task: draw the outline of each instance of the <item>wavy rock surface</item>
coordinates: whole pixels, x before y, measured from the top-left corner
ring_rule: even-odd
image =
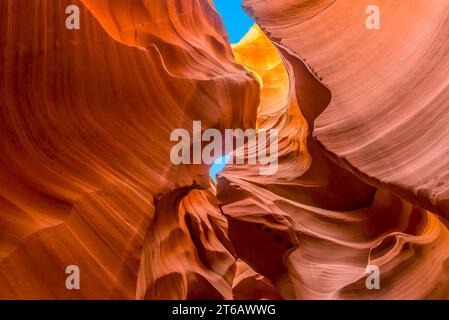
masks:
[[[298,64],[305,61],[310,69],[331,90],[332,98],[315,122],[313,135],[335,161],[352,171],[368,183],[387,188],[411,201],[445,217],[449,217],[449,125],[448,84],[446,75],[449,71],[449,45],[445,40],[449,31],[449,3],[442,1],[396,1],[382,0],[375,3],[380,8],[381,30],[368,30],[364,24],[368,16],[364,11],[373,1],[364,0],[355,2],[327,0],[309,1],[269,1],[247,0],[245,5],[271,39],[288,52],[284,57]],[[297,86],[299,96],[304,88]]]
[[[331,163],[320,147],[310,138],[313,121],[319,114],[320,100],[309,96],[328,92],[300,62],[283,50],[284,59],[259,29],[253,29],[234,49],[237,60],[254,72],[262,83],[261,101],[258,114],[259,129],[278,128],[280,137],[280,160],[278,174],[266,178],[258,175],[259,165],[228,165],[220,177],[218,186],[220,207],[229,220],[229,235],[238,256],[257,272],[267,277],[286,299],[397,299],[448,298],[449,274],[449,233],[445,224],[433,214],[406,201],[389,192],[386,188],[374,189],[344,169]],[[368,290],[365,284],[371,266],[379,267],[381,277],[381,290]],[[246,147],[244,151],[250,155],[256,151]],[[284,103],[273,109],[272,101]],[[264,65],[272,68],[261,68],[258,62]],[[366,190],[357,194],[354,190]]]
[[[137,290],[137,298],[144,299],[232,299],[232,284],[236,268],[232,245],[227,236],[227,222],[217,207],[214,195],[206,191],[183,189],[178,189],[159,201],[156,206],[155,216],[147,233],[141,259]]]
[[[158,214],[153,199],[160,199],[183,187],[197,187],[209,169],[205,166],[172,166],[170,160],[170,132],[178,127],[192,130],[192,120],[201,120],[204,128],[254,127],[259,90],[257,82],[240,66],[234,62],[220,18],[209,1],[99,1],[1,0],[0,6],[0,142],[2,153],[0,160],[0,298],[136,298],[138,273],[145,234]],[[223,249],[206,247],[209,265],[202,265],[195,269],[222,292],[233,284],[228,277],[228,254],[222,253]],[[81,291],[70,291],[65,288],[65,267],[72,264],[79,265],[81,272]],[[81,11],[81,30],[66,30],[66,7],[70,4],[78,5]],[[166,225],[161,232],[176,233],[179,226]],[[223,277],[220,281],[207,278],[213,272]],[[171,248],[161,247],[163,252]]]
[[[258,22],[239,43],[231,47],[221,20],[211,0],[0,0],[0,255],[0,299],[449,299],[449,192],[448,89],[446,80],[449,67],[448,17],[449,5],[444,1],[379,0],[382,28],[378,32],[364,28],[368,1],[330,0],[245,0],[245,8]],[[202,128],[279,130],[279,165],[276,175],[260,176],[261,165],[228,165],[215,184],[209,181],[207,165],[171,165],[171,131],[185,127],[192,135],[192,121],[201,121]],[[80,7],[81,30],[66,30],[66,6],[74,4]],[[66,266],[78,265],[81,273],[81,290],[66,290]],[[371,266],[379,267],[381,290],[367,290],[365,283]],[[245,153],[249,159],[257,151],[248,144],[233,153]]]
[[[237,262],[237,268],[234,280],[233,287],[233,295],[234,299],[241,300],[281,300],[282,297],[277,290],[269,280],[263,276],[255,272],[249,265],[239,259]]]

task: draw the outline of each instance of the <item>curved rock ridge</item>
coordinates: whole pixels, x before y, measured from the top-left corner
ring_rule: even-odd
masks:
[[[232,284],[236,268],[232,245],[227,236],[227,221],[218,209],[214,195],[209,192],[186,188],[174,191],[157,202],[154,218],[148,228],[142,253],[137,289],[137,299],[232,299]]]
[[[204,165],[172,166],[170,159],[170,132],[178,127],[192,131],[192,120],[201,121],[203,128],[254,128],[259,94],[259,84],[244,68],[235,63],[221,19],[209,0],[173,1],[114,0],[98,1],[2,0],[0,4],[0,176],[0,298],[64,299],[110,299],[143,297],[154,297],[144,280],[138,279],[142,250],[147,229],[153,228],[158,214],[154,201],[175,193],[181,188],[196,186],[207,175],[208,167]],[[227,237],[222,236],[219,241],[201,249],[208,257],[208,264],[195,267],[187,276],[204,277],[210,284],[199,283],[206,288],[216,288],[216,296],[231,297],[232,271],[236,264],[218,243]],[[67,265],[78,265],[81,273],[81,290],[67,290],[65,286]],[[81,30],[65,29],[66,7],[74,4],[80,8]],[[177,234],[180,226],[168,224],[162,233]],[[186,201],[203,201],[202,196],[187,196]],[[160,270],[155,273],[162,276],[169,271]]]
[[[367,8],[374,3],[368,0],[356,1],[270,1],[246,0],[244,5],[274,42],[289,53],[289,60],[304,61],[332,93],[332,99],[315,122],[313,135],[326,150],[332,159],[352,171],[368,183],[386,188],[399,195],[444,217],[449,217],[449,129],[447,125],[449,118],[449,89],[446,75],[449,71],[449,45],[445,40],[449,31],[449,3],[444,1],[408,0],[391,1],[387,0],[376,1],[375,5],[380,9],[380,30],[371,30],[365,26]]]
[[[233,295],[234,299],[241,300],[281,300],[282,297],[277,290],[269,280],[263,276],[257,273],[247,264],[241,260],[237,260],[237,268],[234,280],[233,287]]]
[[[333,164],[311,137],[314,121],[324,110],[330,100],[330,93],[305,66],[301,61],[282,48],[278,51],[258,28],[254,27],[247,37],[233,48],[237,60],[251,70],[262,83],[261,100],[258,119],[259,129],[274,128],[279,129],[279,171],[273,176],[259,176],[257,165],[228,165],[219,178],[217,195],[221,209],[229,221],[229,235],[238,256],[254,270],[269,279],[286,299],[420,299],[429,298],[448,299],[449,232],[443,220],[383,188],[372,188],[343,167]],[[366,282],[373,265],[380,271],[381,290],[368,290]],[[274,109],[272,101],[281,101],[287,103]],[[245,147],[244,152],[251,154],[256,151]],[[289,88],[281,90],[287,81]]]

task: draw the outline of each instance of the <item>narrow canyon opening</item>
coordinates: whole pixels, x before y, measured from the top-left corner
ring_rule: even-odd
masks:
[[[228,34],[229,40],[231,45],[237,44],[249,31],[254,24],[254,22],[248,14],[243,10],[242,6],[243,0],[213,0],[214,5],[221,17],[224,25]],[[226,154],[217,158],[211,166],[209,173],[211,180],[212,187],[216,192],[217,175],[225,169],[226,164],[229,160],[230,154]]]

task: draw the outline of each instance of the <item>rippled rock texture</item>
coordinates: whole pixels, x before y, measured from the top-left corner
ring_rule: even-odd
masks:
[[[171,297],[188,298],[193,294],[184,282],[210,281],[216,296],[230,298],[235,265],[234,258],[225,248],[227,238],[222,216],[200,205],[207,195],[192,194],[182,201],[178,199],[188,195],[190,190],[202,188],[209,172],[206,166],[173,166],[170,161],[170,132],[176,128],[191,129],[193,120],[201,120],[204,128],[245,128],[254,126],[259,94],[258,82],[234,60],[219,15],[208,1],[148,1],[132,0],[106,1],[0,0],[0,75],[0,142],[1,146],[0,173],[1,185],[0,196],[0,297],[5,298],[116,298]],[[66,265],[78,265],[81,271],[81,291],[70,291],[64,286]],[[76,4],[80,9],[81,25],[79,30],[66,30],[66,6]],[[168,286],[169,294],[161,290],[156,296],[150,293],[155,280],[174,279],[176,285]],[[202,242],[201,232],[210,232],[214,226],[217,240],[200,248],[195,245]],[[191,247],[183,249],[193,257],[184,261],[178,260],[175,244]],[[205,266],[198,256],[212,254],[210,266]],[[200,204],[192,209],[188,202],[198,200]],[[165,254],[174,255],[174,261],[167,261]],[[151,259],[149,266],[142,255]],[[176,217],[169,216],[174,210]]]
[[[231,46],[221,20],[211,0],[0,0],[0,296],[4,299],[449,299],[449,133],[448,81],[449,67],[449,4],[444,1],[379,0],[383,27],[378,31],[365,28],[367,1],[245,0],[244,7],[257,23],[239,43]],[[201,121],[202,128],[279,130],[279,170],[272,176],[260,175],[260,165],[228,165],[215,186],[208,178],[208,165],[173,165],[170,159],[170,132],[181,127],[192,131],[192,121]],[[67,265],[78,265],[82,277],[79,291],[65,288]],[[80,7],[80,30],[68,30],[65,26],[69,4]],[[380,290],[369,290],[366,286],[370,265],[380,269]],[[247,145],[233,153],[245,152],[248,158],[256,151]]]

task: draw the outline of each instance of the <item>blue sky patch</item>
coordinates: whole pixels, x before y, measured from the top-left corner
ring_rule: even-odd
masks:
[[[215,160],[210,169],[209,174],[215,183],[217,182],[217,174],[223,171],[230,157],[230,155],[225,155],[227,156],[224,156]]]
[[[252,26],[254,22],[246,13],[241,6],[243,0],[213,0],[216,7],[222,18],[229,36],[231,44],[238,43],[248,31]]]

